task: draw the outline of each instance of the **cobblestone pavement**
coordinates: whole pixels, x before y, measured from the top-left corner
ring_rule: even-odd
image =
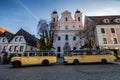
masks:
[[[10,65],[0,65],[0,80],[120,80],[120,64],[116,63],[110,64],[88,64],[72,65],[64,65],[59,62],[61,61],[58,61],[57,65],[43,66],[26,66],[19,68],[12,68],[12,66]]]

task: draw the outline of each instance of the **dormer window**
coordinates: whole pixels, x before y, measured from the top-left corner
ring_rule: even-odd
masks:
[[[120,23],[120,19],[115,19],[116,24],[117,23]]]
[[[18,41],[18,37],[16,37],[15,40],[16,43]]]
[[[106,23],[110,23],[109,19],[104,19],[103,22]]]
[[[6,40],[7,39],[3,38],[2,42],[5,42]]]
[[[19,39],[20,43],[23,39],[23,37],[20,37]]]

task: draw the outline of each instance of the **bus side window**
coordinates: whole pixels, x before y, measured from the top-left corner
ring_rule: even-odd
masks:
[[[27,56],[28,53],[24,53],[23,56]]]
[[[29,53],[29,56],[35,56],[35,53]]]
[[[43,56],[48,56],[48,53],[44,52],[46,53],[43,53]]]
[[[36,56],[42,56],[42,53],[36,53]]]
[[[53,53],[49,53],[49,56],[54,56],[54,54]]]

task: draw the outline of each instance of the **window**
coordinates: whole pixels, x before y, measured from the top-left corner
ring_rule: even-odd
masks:
[[[80,21],[80,17],[78,17],[78,21]]]
[[[114,28],[111,28],[111,33],[115,33],[115,32]]]
[[[59,53],[61,50],[61,48],[59,46],[57,50]]]
[[[68,30],[68,26],[66,24],[66,30]]]
[[[13,47],[14,46],[10,46],[9,49],[9,51],[12,51]]]
[[[61,40],[61,38],[62,37],[58,36],[58,40]]]
[[[18,46],[15,46],[14,51],[17,52],[18,52]]]
[[[117,23],[120,23],[120,19],[115,19],[116,24]]]
[[[107,44],[107,39],[105,38],[103,38],[103,44]]]
[[[106,23],[110,23],[109,19],[104,19],[103,22]]]
[[[3,50],[6,50],[7,48],[7,46],[5,46],[4,45]]]
[[[22,52],[24,50],[24,46],[20,46],[20,51]]]
[[[101,33],[105,33],[105,29],[103,28],[101,28]]]
[[[75,35],[73,38],[74,42],[76,39]]]
[[[22,41],[23,39],[23,37],[20,37],[19,41]]]
[[[28,54],[29,53],[24,53],[23,56],[27,56]]]
[[[5,42],[6,40],[7,39],[3,38],[2,42]]]
[[[15,40],[16,43],[18,41],[18,37],[16,37]]]
[[[76,47],[73,47],[73,50],[76,50]]]
[[[65,19],[66,23],[68,20],[68,18],[66,16]]]
[[[113,38],[113,43],[115,44],[119,43],[117,41],[117,38]]]
[[[55,18],[53,18],[53,22],[55,22]]]
[[[29,56],[35,56],[35,53],[29,53]]]
[[[68,35],[65,35],[65,40],[68,40]]]
[[[45,52],[44,51],[43,56],[48,56],[48,54],[49,53]]]

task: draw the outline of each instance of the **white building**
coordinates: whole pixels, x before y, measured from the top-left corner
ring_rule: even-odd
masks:
[[[11,39],[14,34],[11,33],[6,31],[7,32],[2,33],[0,36],[0,52],[4,51],[3,50],[7,51],[7,48],[9,44],[9,40]]]
[[[36,45],[36,43],[38,39],[33,35],[32,35],[26,31],[22,29],[20,29],[17,33],[12,36],[8,42],[6,38],[7,37],[2,37],[6,39],[4,43],[3,42],[3,38],[1,44],[0,45],[4,46],[0,49],[3,50],[5,47],[6,53],[7,51],[9,55],[12,54],[20,55],[22,53],[27,50],[37,50]]]
[[[75,35],[78,33],[82,28],[83,30],[82,21],[82,14],[81,12],[77,10],[74,15],[74,18],[72,18],[71,13],[68,11],[64,11],[62,14],[61,18],[59,20],[58,16],[57,11],[54,11],[51,15],[51,21],[52,23],[51,30],[55,32],[54,40],[54,44],[55,52],[58,56],[62,56],[64,55],[64,51],[68,50],[72,50],[79,49],[80,47],[79,39],[81,39]]]

